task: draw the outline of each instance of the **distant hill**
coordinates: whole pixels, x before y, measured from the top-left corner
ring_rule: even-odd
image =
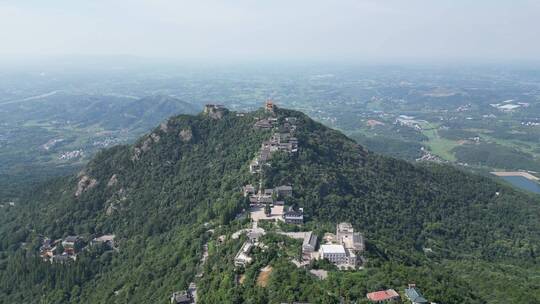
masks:
[[[6,121],[13,123],[28,121],[67,123],[82,128],[96,125],[106,129],[135,129],[142,128],[147,129],[172,115],[180,113],[185,114],[194,114],[200,111],[200,107],[170,96],[162,95],[154,95],[140,98],[125,96],[79,94],[81,95],[60,92],[30,100],[11,103],[4,105],[0,104],[1,115],[6,117]]]
[[[242,244],[230,239],[231,234],[247,223],[235,217],[247,205],[239,190],[244,184],[257,182],[249,172],[248,165],[270,132],[253,128],[256,119],[269,115],[262,110],[242,115],[224,110],[223,115],[181,115],[170,118],[131,145],[122,145],[101,151],[77,175],[56,179],[30,193],[18,205],[4,209],[0,215],[0,298],[3,302],[88,303],[166,303],[172,291],[187,288],[189,282],[199,280],[199,303],[273,303],[308,300],[313,303],[365,302],[365,292],[385,288],[399,288],[410,282],[417,282],[430,300],[442,303],[532,303],[540,299],[534,278],[539,276],[540,200],[488,179],[441,165],[416,165],[369,152],[343,134],[319,124],[300,112],[277,108],[275,117],[281,122],[286,117],[296,117],[299,151],[296,155],[275,154],[265,172],[263,183],[267,185],[292,184],[295,195],[288,203],[304,208],[308,220],[306,225],[319,232],[333,229],[336,222],[347,220],[366,235],[368,242],[368,262],[366,269],[355,272],[330,271],[329,279],[320,281],[303,269],[295,266],[273,247],[257,255],[258,260],[243,273],[233,270],[232,257]],[[36,255],[41,237],[59,238],[75,234],[87,239],[107,233],[116,234],[119,251],[87,251],[76,262],[65,265],[43,263]],[[274,268],[266,287],[256,286],[257,273],[268,263]],[[168,98],[154,97],[140,104],[157,104],[156,113],[172,106]],[[195,278],[205,242],[209,244],[209,261],[202,269],[202,278]],[[134,109],[131,116],[151,115]],[[216,238],[223,234],[226,240],[222,245]],[[287,241],[276,239],[284,249]],[[245,275],[242,284],[237,280],[240,275]]]
[[[131,131],[145,132],[168,117],[174,114],[194,114],[200,111],[200,107],[196,106],[173,97],[162,95],[153,95],[134,100],[126,100],[120,103],[104,104],[98,103],[89,105],[89,109],[85,112],[92,115],[81,114],[80,121],[82,125],[91,125],[98,124],[107,129],[127,129]]]
[[[16,185],[36,183],[44,180],[48,177],[62,175],[81,167],[98,150],[115,144],[131,142],[151,128],[172,115],[183,114],[194,114],[200,111],[200,107],[170,96],[156,95],[140,98],[125,96],[94,95],[86,94],[81,95],[56,92],[31,99],[25,99],[0,105],[0,177],[0,197],[17,197],[25,189]],[[58,160],[62,153],[82,150],[84,156],[68,160]],[[47,145],[57,140],[56,144]]]
[[[127,103],[115,111],[121,114],[120,122],[117,122],[113,119],[102,119],[108,124],[115,124],[121,128],[126,128],[127,125],[132,129],[148,130],[165,119],[171,116],[171,113],[194,114],[200,112],[201,107],[192,104],[173,97],[162,95],[152,95]]]

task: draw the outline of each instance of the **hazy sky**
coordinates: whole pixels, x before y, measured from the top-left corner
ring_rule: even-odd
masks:
[[[218,0],[0,0],[0,56],[5,57],[16,55],[128,55],[171,58],[183,60],[199,59],[208,60],[354,60],[360,61],[411,60],[527,60],[540,61],[540,1],[512,0],[394,0]]]

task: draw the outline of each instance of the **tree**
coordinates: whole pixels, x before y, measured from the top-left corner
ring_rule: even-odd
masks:
[[[268,216],[272,215],[271,214],[271,207],[269,203],[266,203],[264,209],[265,214]]]

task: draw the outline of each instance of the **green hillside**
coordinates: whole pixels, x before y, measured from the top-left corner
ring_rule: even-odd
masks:
[[[28,194],[23,202],[0,209],[0,302],[13,303],[167,303],[172,292],[187,288],[190,282],[197,281],[199,303],[273,303],[300,301],[316,303],[364,302],[366,292],[386,288],[402,291],[408,282],[417,282],[429,300],[441,303],[536,303],[540,300],[539,268],[540,220],[540,200],[488,179],[464,173],[447,166],[419,166],[368,152],[344,135],[315,122],[300,112],[276,109],[277,121],[296,116],[299,152],[295,154],[276,153],[271,160],[271,166],[265,169],[263,183],[267,185],[292,184],[295,196],[286,203],[304,208],[307,220],[305,227],[320,235],[333,230],[337,221],[349,221],[367,237],[366,269],[354,271],[339,271],[324,262],[299,269],[290,262],[299,242],[270,232],[262,238],[267,249],[254,251],[255,262],[243,271],[235,270],[232,260],[243,241],[231,238],[233,232],[249,226],[248,219],[235,217],[247,206],[240,188],[246,184],[259,182],[247,170],[261,144],[272,132],[252,128],[256,119],[266,115],[262,110],[242,115],[225,110],[223,115],[175,116],[130,146],[118,146],[99,153],[78,175],[53,180]],[[94,246],[82,252],[75,261],[64,264],[43,262],[37,255],[42,236],[54,239],[76,234],[87,240],[109,232],[116,235],[117,251]],[[258,272],[267,265],[273,268],[265,287],[257,283]],[[329,269],[327,280],[319,280],[308,272],[312,268]],[[204,244],[208,244],[209,259],[201,266]]]
[[[0,105],[0,178],[0,200],[15,200],[32,184],[43,182],[50,178],[70,174],[82,168],[95,153],[105,147],[132,142],[165,119],[174,114],[194,114],[200,111],[198,106],[170,96],[160,95],[151,95],[140,99],[135,97],[86,94],[74,94],[60,92],[34,100],[31,105],[23,100]],[[71,151],[82,151],[82,154],[74,158],[62,159],[60,155]]]

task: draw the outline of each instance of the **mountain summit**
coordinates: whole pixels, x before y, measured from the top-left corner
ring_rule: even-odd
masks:
[[[248,113],[238,113],[213,105],[197,116],[181,115],[168,119],[132,145],[117,146],[100,152],[78,175],[54,180],[29,193],[26,200],[1,214],[0,298],[7,302],[82,303],[165,303],[174,291],[188,288],[190,282],[198,282],[197,298],[200,303],[272,303],[302,301],[331,303],[365,301],[366,292],[381,288],[399,288],[413,281],[422,287],[427,298],[444,303],[491,303],[498,292],[510,292],[511,302],[524,299],[520,293],[536,288],[528,279],[540,274],[538,254],[540,241],[540,200],[488,179],[469,174],[445,165],[416,165],[371,153],[338,131],[327,128],[299,112],[275,107]],[[267,247],[255,250],[255,262],[241,271],[234,267],[233,258],[242,245],[232,234],[250,225],[246,215],[249,205],[242,193],[242,187],[249,184],[268,188],[277,185],[291,185],[294,191],[286,204],[304,210],[305,226],[282,226],[283,230],[310,230],[322,237],[340,222],[348,222],[365,235],[367,251],[364,269],[341,272],[322,262],[298,268],[287,257],[288,248],[295,248],[295,241],[269,232],[262,241]],[[260,151],[261,146],[288,119],[293,119],[298,146],[296,153],[278,151],[269,156],[268,165],[262,167],[261,180],[250,173],[250,164]],[[74,261],[63,263],[45,263],[38,255],[44,239],[56,240],[68,236],[77,236],[85,246]],[[90,245],[93,239],[105,235],[114,235],[114,250]],[[321,281],[311,273],[312,269],[327,269],[329,277]],[[501,289],[494,294],[487,283],[489,279]],[[528,300],[540,300],[538,293]]]

